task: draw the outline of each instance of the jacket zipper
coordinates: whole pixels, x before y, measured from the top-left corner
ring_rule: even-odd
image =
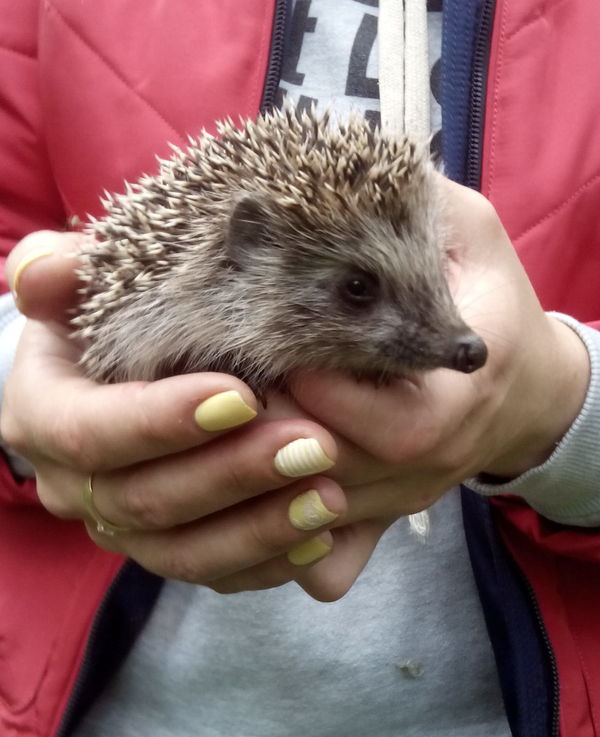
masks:
[[[544,644],[551,668],[552,678],[552,710],[551,737],[560,737],[559,718],[560,707],[558,670],[555,656],[545,624],[543,620],[535,592],[531,584],[519,566],[516,566],[519,572],[526,589]]]
[[[479,191],[481,184],[483,133],[487,82],[491,40],[496,0],[484,0],[481,10],[473,56],[470,101],[470,112],[467,150],[466,185]]]
[[[496,4],[496,0],[483,0],[477,31],[473,56],[470,99],[470,107],[465,185],[480,191],[481,185],[484,123],[491,41]],[[552,712],[551,737],[560,737],[559,726],[559,711],[560,707],[558,671],[554,652],[545,626],[534,590],[526,576],[519,568],[542,639],[551,665],[552,681]]]
[[[483,136],[491,41],[496,4],[496,0],[483,0],[477,30],[473,55],[470,101],[466,172],[466,185],[474,189],[480,190],[481,184],[483,146]],[[517,566],[526,590],[550,664],[552,677],[552,708],[551,737],[560,737],[559,716],[560,707],[558,670],[554,653],[533,587],[521,569]]]
[[[79,668],[78,674],[70,695],[55,737],[67,737],[71,732],[71,722],[82,692],[83,686],[93,665],[93,659],[91,655],[94,643],[98,636],[100,625],[109,606],[114,592],[118,587],[124,575],[127,562],[120,569],[108,588],[96,613],[89,633],[84,655]]]
[[[276,0],[271,41],[269,60],[263,91],[260,109],[262,113],[267,112],[274,107],[276,93],[280,82],[284,51],[285,41],[285,31],[287,12],[287,7],[289,0]]]

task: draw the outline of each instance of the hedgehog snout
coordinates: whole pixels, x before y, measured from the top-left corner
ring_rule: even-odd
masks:
[[[464,373],[471,373],[482,367],[486,362],[488,353],[486,343],[478,336],[472,332],[468,332],[462,334],[455,338],[450,347],[449,363],[448,367]]]

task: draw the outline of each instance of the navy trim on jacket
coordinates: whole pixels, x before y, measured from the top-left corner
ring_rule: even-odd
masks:
[[[462,498],[464,528],[473,571],[495,657],[508,720],[514,737],[553,737],[558,735],[558,684],[554,659],[532,589],[507,552],[495,528],[489,501],[463,487]],[[444,0],[442,46],[442,155],[447,176],[464,185],[479,188],[484,117],[485,96],[494,6],[494,0]]]
[[[558,734],[558,684],[554,658],[537,605],[533,591],[521,572],[507,553],[496,531],[489,501],[464,487],[462,493],[463,520],[468,549],[488,631],[495,656],[507,717],[514,737],[552,737]]]
[[[130,560],[125,563],[107,592],[97,613],[89,635],[88,642],[78,676],[56,737],[68,737],[79,724],[82,718],[97,697],[107,685],[126,658],[149,618],[165,580],[141,568],[137,563]]]
[[[481,140],[483,132],[483,107],[485,103],[485,85],[487,77],[487,63],[493,16],[494,0],[444,0],[443,9],[441,86],[442,90],[442,152],[446,175],[455,181],[479,189],[479,176],[481,161]]]

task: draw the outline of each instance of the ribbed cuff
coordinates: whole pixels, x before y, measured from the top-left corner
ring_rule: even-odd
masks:
[[[0,297],[0,409],[2,404],[5,384],[11,370],[17,345],[26,319],[16,308],[11,294],[5,294]],[[31,477],[35,475],[31,464],[5,444],[0,437],[0,445],[4,451],[13,472],[21,477]]]
[[[579,414],[552,454],[546,462],[524,473],[515,479],[503,484],[482,483],[477,478],[465,480],[465,485],[474,491],[483,495],[513,494],[524,498],[532,508],[548,519],[564,524],[590,527],[600,525],[600,332],[582,324],[568,316],[557,313],[548,314],[567,325],[577,333],[588,350],[591,366],[591,378],[584,404]]]
[[[17,345],[25,322],[25,317],[17,310],[11,293],[0,295],[0,407],[4,392],[4,386],[11,370]]]

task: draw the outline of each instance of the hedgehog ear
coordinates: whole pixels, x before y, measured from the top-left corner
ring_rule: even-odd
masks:
[[[250,253],[258,248],[263,247],[269,242],[271,215],[265,199],[259,196],[250,194],[243,194],[234,203],[226,234],[225,247],[229,258],[239,265],[243,265]]]

